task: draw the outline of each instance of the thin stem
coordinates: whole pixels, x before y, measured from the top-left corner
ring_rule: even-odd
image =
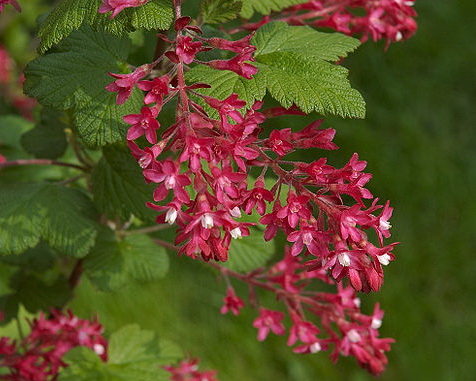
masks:
[[[160,239],[154,238],[153,241],[158,245],[172,250],[177,251],[181,248],[180,247],[170,243],[162,240]]]
[[[56,184],[59,185],[65,185],[76,182],[77,181],[85,177],[85,174],[81,174],[65,180],[57,182]]]
[[[158,225],[146,227],[144,228],[130,230],[126,230],[119,232],[121,235],[126,236],[138,234],[146,234],[164,230],[171,228],[172,227],[168,224],[158,224]]]
[[[81,277],[83,272],[83,263],[84,259],[79,259],[76,263],[69,277],[68,282],[71,289],[72,290],[73,290],[77,287],[80,282]]]
[[[90,169],[84,166],[63,162],[47,159],[20,159],[18,160],[9,161],[0,163],[0,169],[9,167],[29,165],[52,165],[73,168],[87,172]]]

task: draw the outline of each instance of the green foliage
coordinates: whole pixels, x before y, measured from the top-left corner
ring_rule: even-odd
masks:
[[[114,80],[107,72],[119,72],[124,65],[130,48],[130,40],[126,37],[122,38],[112,36],[104,32],[95,32],[86,26],[79,30],[74,32],[58,46],[54,52],[39,57],[31,62],[25,70],[25,92],[32,97],[37,97],[38,101],[44,105],[63,110],[71,109],[73,126],[84,144],[91,148],[96,148],[112,142],[123,141],[126,125],[122,120],[123,116],[137,111],[141,106],[141,99],[139,91],[133,93],[130,99],[118,107],[115,102],[116,94],[106,91],[105,86]]]
[[[66,125],[61,119],[64,113],[51,108],[44,108],[41,113],[41,118],[34,128],[22,135],[21,139],[21,143],[25,150],[38,158],[55,159],[59,158],[65,153],[67,146],[66,134],[65,133]]]
[[[140,7],[126,9],[111,20],[109,14],[101,14],[97,13],[101,0],[62,0],[51,12],[40,27],[39,34],[41,40],[39,51],[43,53],[69,35],[72,31],[80,28],[83,23],[90,25],[98,30],[102,30],[117,35],[121,35],[132,30],[141,28],[149,30],[166,29],[171,25],[173,18],[173,14],[171,2],[167,0],[154,0]]]
[[[356,39],[335,33],[330,34],[318,32],[307,26],[291,27],[282,22],[274,22],[261,27],[251,41],[256,46],[255,63],[259,70],[250,81],[231,71],[222,71],[200,66],[193,68],[188,74],[188,80],[197,81],[207,78],[207,82],[211,85],[212,89],[201,89],[203,93],[223,99],[235,92],[251,106],[253,101],[263,99],[266,91],[286,108],[295,104],[306,113],[316,111],[323,115],[335,115],[346,117],[364,118],[365,114],[365,103],[359,92],[351,87],[347,77],[348,73],[347,69],[329,62],[345,56],[360,44]]]
[[[104,229],[98,236],[96,244],[89,255],[85,259],[84,266],[86,273],[94,284],[100,289],[106,291],[114,291],[135,281],[140,281],[144,282],[159,279],[165,276],[169,267],[169,263],[168,256],[165,249],[155,244],[149,236],[140,234],[128,236],[122,240],[118,240],[112,231]]]
[[[273,242],[265,242],[263,238],[263,233],[261,230],[252,228],[250,236],[239,239],[233,239],[230,247],[229,258],[226,262],[222,264],[223,266],[236,271],[245,273],[256,269],[265,265],[270,258],[275,254],[275,246]]]
[[[242,0],[243,6],[242,4],[241,16],[248,19],[252,17],[255,12],[261,13],[263,15],[267,15],[274,11],[279,11],[288,7],[299,4],[308,2],[305,0]]]
[[[76,257],[84,257],[93,245],[97,233],[96,214],[93,204],[85,194],[79,190],[52,184],[18,184],[0,185],[0,251],[2,255],[22,253],[26,249],[35,247],[42,238],[53,248],[64,254]]]
[[[71,291],[66,278],[54,271],[54,266],[56,262],[56,258],[55,254],[50,247],[42,241],[38,246],[27,250],[20,255],[0,256],[0,265],[2,280],[7,283],[7,288],[3,287],[0,291],[0,310],[4,312],[4,319],[1,324],[6,324],[10,320],[16,316],[20,306],[23,305],[27,311],[34,313],[41,311],[48,311],[51,307],[60,308],[71,298]]]
[[[200,15],[201,19],[204,24],[217,24],[232,20],[236,18],[239,14],[242,8],[242,2],[234,0],[202,0],[200,7]]]
[[[139,166],[126,147],[110,145],[103,148],[103,157],[96,166],[92,174],[93,193],[94,201],[100,212],[115,216],[119,216],[124,220],[128,220],[131,214],[143,220],[153,220],[156,214],[150,209],[145,206],[145,203],[150,200],[154,188],[154,184],[146,184]]]
[[[123,381],[127,380],[148,381],[170,380],[170,374],[161,368],[163,355],[167,356],[167,353],[162,353],[163,348],[155,333],[150,331],[141,330],[138,325],[128,325],[111,335],[108,350],[108,360],[105,364],[91,349],[79,347],[69,351],[65,358],[69,366],[60,373],[59,381]]]

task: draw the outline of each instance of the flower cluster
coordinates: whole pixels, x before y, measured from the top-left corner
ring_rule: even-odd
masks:
[[[231,241],[255,234],[253,225],[264,225],[264,240],[269,241],[281,231],[291,245],[286,251],[284,259],[269,269],[262,269],[243,275],[213,264],[225,274],[273,292],[285,303],[291,322],[288,343],[297,353],[313,353],[334,347],[331,357],[336,361],[339,354],[356,356],[359,364],[375,374],[381,374],[387,362],[385,354],[393,340],[379,338],[378,330],[383,313],[377,306],[372,316],[360,313],[356,291],[378,291],[383,283],[383,267],[395,258],[391,251],[397,243],[383,243],[390,235],[390,220],[393,209],[388,202],[381,204],[366,187],[372,176],[365,172],[366,164],[355,153],[341,169],[330,165],[324,156],[309,163],[289,159],[288,155],[297,150],[311,149],[334,150],[338,148],[333,141],[335,130],[323,127],[320,119],[297,131],[286,128],[273,128],[268,135],[262,125],[265,120],[286,114],[302,114],[296,107],[264,109],[262,101],[247,105],[236,93],[222,100],[199,93],[197,89],[210,87],[205,83],[186,84],[185,71],[191,63],[197,63],[221,70],[230,70],[247,79],[254,75],[252,33],[236,41],[203,37],[200,27],[191,25],[191,18],[180,16],[180,7],[176,7],[175,40],[161,36],[171,47],[155,61],[138,67],[130,74],[111,74],[116,80],[106,88],[117,93],[117,104],[124,103],[136,86],[145,92],[144,105],[139,113],[124,116],[124,121],[130,125],[127,135],[129,148],[142,169],[146,182],[157,184],[149,207],[158,212],[157,222],[177,226],[176,245],[178,253],[205,260],[227,261]],[[317,0],[283,11],[282,19],[292,24],[322,25],[332,14],[347,12],[347,6],[365,6],[369,14],[376,7],[391,15],[410,15],[407,4],[400,4],[403,13],[392,13],[394,1],[332,1],[332,10]],[[285,334],[284,313],[262,307],[254,324],[261,342],[271,332],[280,335]],[[238,314],[244,303],[229,283],[221,312]],[[158,119],[164,105],[173,101],[176,105],[176,118],[171,126],[162,126]],[[216,48],[235,55],[229,59],[204,62],[196,54]],[[336,285],[338,294],[316,292],[305,288],[315,280]],[[395,32],[388,27],[393,21],[381,15],[387,26],[373,37],[398,40],[398,31],[406,36],[399,25]],[[372,29],[355,29],[359,23],[355,16],[347,25],[350,33],[366,33]],[[241,221],[242,213],[260,215],[253,223]],[[305,309],[320,321],[320,327],[306,318]],[[270,21],[269,17],[258,23],[243,27],[254,31],[257,25]]]
[[[217,381],[216,375],[216,371],[200,371],[198,367],[199,359],[192,359],[190,360],[182,360],[179,364],[174,366],[170,365],[164,366],[164,369],[171,373],[171,381]]]
[[[379,338],[378,330],[382,324],[383,311],[376,305],[371,316],[363,314],[360,310],[360,300],[352,287],[344,287],[341,283],[337,283],[337,294],[315,291],[314,283],[318,281],[333,284],[335,283],[323,269],[310,270],[305,258],[293,256],[290,248],[286,248],[285,258],[267,270],[255,271],[249,274],[239,274],[223,267],[217,266],[225,277],[234,277],[249,284],[252,294],[259,288],[274,292],[279,300],[285,305],[291,324],[288,334],[287,345],[292,346],[295,353],[315,353],[328,350],[333,347],[331,358],[337,362],[339,355],[355,357],[360,365],[375,375],[382,374],[387,363],[385,352],[390,350],[390,344],[395,340],[388,338]],[[264,341],[270,332],[279,335],[286,335],[285,316],[283,312],[260,307],[259,314],[253,324],[258,330],[257,340]],[[236,315],[245,304],[228,282],[227,293],[221,313],[231,310]],[[319,327],[313,320],[320,322]]]
[[[79,319],[70,312],[64,313],[53,310],[51,317],[47,318],[42,314],[30,324],[31,328],[30,334],[19,344],[5,337],[0,338],[0,366],[9,368],[9,374],[0,375],[0,380],[21,381],[25,380],[40,381],[46,381],[55,380],[58,373],[66,365],[61,358],[71,349],[78,346],[85,346],[93,350],[105,362],[107,358],[107,343],[103,335],[103,327],[96,321],[90,321]]]
[[[416,13],[413,7],[414,2],[406,0],[312,0],[289,8],[277,15],[277,19],[287,22],[292,25],[307,25],[319,27],[327,27],[348,35],[362,35],[362,41],[366,41],[370,36],[375,41],[386,38],[387,43],[396,42],[409,38],[415,33],[417,26],[415,21]],[[245,25],[244,30],[254,30],[275,19],[266,15],[260,22]]]

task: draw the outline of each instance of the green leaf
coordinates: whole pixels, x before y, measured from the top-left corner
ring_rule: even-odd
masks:
[[[0,185],[0,251],[1,255],[14,254],[19,254],[25,250],[36,246],[42,238],[53,248],[64,254],[76,257],[84,257],[93,245],[97,233],[96,214],[93,204],[85,194],[79,190],[52,184],[25,184],[18,184]]]
[[[170,379],[170,374],[164,370],[160,368],[161,363],[162,349],[161,344],[154,332],[142,330],[136,325],[128,325],[111,335],[108,350],[108,363],[103,363],[93,351],[87,348],[75,348],[68,352],[64,360],[70,365],[59,374],[59,381],[131,381],[165,381]]]
[[[360,46],[360,41],[354,38],[338,33],[327,33],[319,32],[312,28],[307,26],[290,26],[283,22],[273,22],[265,25],[258,30],[252,40],[252,44],[257,47],[255,56],[260,56],[272,53],[281,52],[289,52],[305,54],[308,58],[314,58],[319,60],[336,61],[342,57],[346,57],[348,53],[353,51]]]
[[[38,99],[43,105],[64,110],[72,108],[73,126],[84,144],[92,149],[111,143],[123,140],[127,126],[122,120],[123,116],[137,111],[143,105],[139,90],[134,91],[128,101],[118,107],[115,102],[116,94],[106,91],[104,87],[113,81],[108,72],[120,72],[125,63],[130,47],[130,39],[115,37],[103,32],[94,32],[90,28],[84,27],[72,33],[67,39],[62,42],[54,52],[41,56],[29,63],[25,71],[26,80],[24,87],[27,94]]]
[[[106,146],[103,150],[103,156],[95,168],[92,174],[93,193],[94,201],[100,212],[113,216],[115,215],[119,216],[124,220],[128,220],[132,214],[143,220],[153,220],[156,215],[153,211],[145,206],[146,202],[151,200],[154,188],[154,184],[146,184],[140,168],[138,164],[127,148],[120,146]]]
[[[200,15],[201,19],[204,24],[217,24],[226,22],[235,19],[239,14],[242,8],[242,2],[234,0],[202,0],[200,7]]]
[[[258,229],[250,229],[251,233],[250,236],[239,239],[233,239],[230,248],[228,261],[222,264],[224,266],[236,271],[245,273],[256,269],[265,265],[270,258],[275,254],[275,247],[273,243],[267,242],[264,241],[262,231]]]
[[[308,0],[242,0],[243,5],[241,12],[241,16],[247,19],[251,18],[255,12],[261,13],[263,15],[267,15],[274,11],[279,11],[286,8],[291,6],[308,2]]]
[[[306,113],[316,111],[323,115],[338,115],[344,117],[364,118],[365,114],[365,103],[359,92],[351,87],[347,78],[347,70],[342,67],[336,66],[324,61],[311,61],[305,55],[294,53],[271,53],[260,57],[256,65],[259,71],[255,78],[264,82],[271,96],[280,102],[282,106],[287,108],[295,104]]]
[[[65,130],[67,126],[61,119],[63,112],[48,108],[44,108],[41,113],[41,118],[39,123],[31,130],[22,135],[21,139],[21,143],[25,150],[38,158],[56,159],[62,156],[66,152],[67,144]]]
[[[306,113],[316,111],[323,115],[335,115],[360,118],[365,117],[365,103],[359,92],[352,88],[347,78],[348,72],[344,67],[330,63],[352,52],[360,43],[356,39],[335,33],[322,33],[306,26],[291,27],[281,21],[267,24],[259,29],[251,41],[256,48],[254,65],[259,69],[251,80],[246,80],[233,72],[216,70],[200,65],[194,68],[187,74],[190,81],[206,80],[212,87],[211,89],[200,89],[201,93],[223,99],[235,92],[251,106],[255,100],[261,100],[267,92],[285,107],[295,104]]]
[[[142,29],[153,30],[160,29],[164,30],[168,29],[173,20],[173,9],[170,1],[166,0],[154,0],[140,7],[134,8],[128,8],[118,14],[114,19],[110,20],[110,14],[99,14],[98,9],[101,3],[101,0],[61,0],[40,26],[39,35],[42,39],[38,50],[43,53],[69,35],[72,31],[80,28],[83,23],[89,24],[99,30],[103,30],[116,35],[122,35],[134,29]]]
[[[156,280],[165,276],[168,270],[169,264],[168,256],[164,248],[156,245],[148,235],[131,235],[120,241],[118,241],[112,231],[108,230],[102,232],[98,237],[96,244],[89,255],[85,259],[84,266],[86,273],[94,284],[100,289],[106,291],[114,291],[134,281],[140,281],[144,282]]]

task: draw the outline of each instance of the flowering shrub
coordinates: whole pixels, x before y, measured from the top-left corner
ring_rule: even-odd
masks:
[[[379,291],[384,279],[383,268],[395,259],[389,230],[393,207],[377,198],[366,187],[372,176],[364,171],[367,163],[354,153],[343,167],[332,166],[322,151],[339,149],[333,141],[336,131],[324,125],[324,116],[364,118],[366,104],[358,91],[352,88],[341,60],[371,36],[373,40],[386,39],[387,45],[409,37],[417,30],[412,2],[396,0],[241,1],[227,0],[202,0],[198,15],[184,15],[181,0],[101,0],[63,0],[39,23],[40,55],[25,67],[24,92],[38,101],[39,107],[26,98],[21,103],[9,90],[14,63],[6,49],[0,49],[0,84],[14,110],[0,125],[7,131],[13,120],[24,133],[8,141],[1,132],[0,195],[0,241],[3,266],[9,269],[11,291],[3,295],[5,323],[16,317],[20,304],[32,313],[43,311],[31,324],[31,333],[17,344],[4,337],[1,342],[1,364],[11,372],[0,378],[12,380],[85,380],[100,376],[115,380],[118,363],[131,378],[168,376],[173,380],[216,380],[215,371],[200,372],[196,360],[184,360],[176,365],[164,362],[159,340],[151,333],[130,325],[111,335],[108,347],[100,325],[54,310],[48,319],[44,314],[51,308],[64,309],[83,276],[101,291],[114,291],[131,282],[157,280],[165,275],[169,264],[166,249],[211,265],[226,281],[226,295],[220,312],[237,314],[247,305],[232,285],[242,281],[250,287],[249,303],[258,313],[253,325],[261,342],[271,333],[288,336],[287,343],[296,354],[329,351],[333,362],[341,356],[354,356],[360,365],[376,376],[384,372],[392,339],[378,337],[383,315],[377,303],[371,316],[361,313],[358,292]],[[315,113],[317,120],[305,126],[282,127],[282,116],[298,116]],[[273,310],[257,302],[256,293],[261,289],[275,294],[283,310]],[[37,171],[24,181],[20,172],[32,166],[57,167],[58,172]],[[280,237],[288,243],[277,250],[263,242]],[[312,150],[315,161],[302,161],[303,150]],[[0,11],[9,3],[20,12],[17,1],[1,1]],[[164,231],[171,226],[175,230],[173,242]],[[34,289],[43,297],[31,299],[29,289]],[[35,125],[14,113],[34,118]],[[341,33],[316,30],[325,27]]]

